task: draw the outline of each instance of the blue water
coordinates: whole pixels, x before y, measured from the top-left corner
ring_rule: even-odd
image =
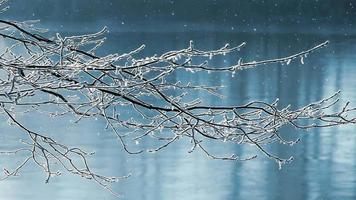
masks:
[[[220,199],[224,200],[241,199],[277,200],[356,199],[356,126],[351,125],[322,129],[314,129],[307,132],[302,132],[286,128],[282,130],[282,134],[292,137],[301,137],[301,142],[292,147],[273,145],[268,149],[283,157],[294,156],[294,161],[280,170],[275,162],[259,154],[259,158],[246,162],[239,162],[211,160],[198,151],[191,154],[187,153],[190,147],[189,140],[181,140],[159,153],[153,154],[129,155],[124,152],[112,133],[105,129],[105,121],[88,119],[78,124],[70,123],[71,118],[49,119],[46,115],[37,114],[20,118],[28,125],[42,132],[49,132],[53,137],[66,144],[78,146],[91,151],[96,151],[96,155],[89,161],[95,170],[108,175],[120,175],[133,174],[130,178],[113,184],[113,189],[121,194],[123,199],[157,200],[162,199]],[[102,54],[116,52],[123,53],[146,43],[146,48],[142,56],[157,54],[170,50],[187,47],[189,40],[194,40],[197,48],[206,49],[219,48],[228,42],[233,46],[247,41],[247,46],[237,56],[230,56],[214,61],[213,65],[228,65],[234,63],[240,55],[247,60],[257,60],[285,56],[311,47],[326,40],[331,41],[328,46],[308,56],[304,65],[296,61],[287,66],[275,64],[237,72],[233,78],[230,73],[192,74],[179,73],[175,78],[184,81],[189,81],[196,84],[212,84],[225,86],[220,92],[227,97],[223,101],[204,94],[192,94],[193,97],[201,97],[206,104],[220,104],[228,105],[245,103],[252,100],[272,101],[279,97],[282,106],[290,104],[295,108],[322,99],[341,89],[341,102],[352,101],[351,106],[356,106],[356,35],[345,34],[332,31],[330,33],[301,31],[243,31],[235,30],[223,31],[213,26],[206,26],[182,31],[142,30],[141,26],[130,24],[131,29],[122,30],[115,28],[108,35],[107,43],[100,52]],[[0,182],[0,199],[14,200],[19,199],[50,199],[54,200],[65,199],[117,199],[94,183],[66,173],[59,177],[53,178],[49,184],[44,183],[45,175],[39,168],[29,165],[19,176]],[[0,126],[0,148],[14,148],[22,136],[20,131],[7,125],[6,119],[2,116]],[[251,146],[233,146],[211,143],[209,148],[218,154],[233,153],[247,157],[258,152]],[[75,24],[67,21],[59,21],[66,27],[72,27],[61,32],[63,34],[71,34],[88,31],[96,31],[99,23]],[[0,167],[10,167],[21,161],[21,155],[14,157],[1,155],[0,160]],[[61,30],[59,26],[51,26],[50,22],[45,22],[49,28]],[[143,145],[150,146],[154,145],[154,141],[145,141]],[[100,23],[111,24],[113,19],[106,19]],[[166,26],[176,27],[174,23]]]

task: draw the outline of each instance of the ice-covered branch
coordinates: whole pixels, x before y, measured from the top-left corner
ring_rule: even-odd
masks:
[[[52,171],[52,167],[56,163],[69,172],[95,181],[105,188],[110,190],[110,183],[125,177],[107,177],[93,172],[86,158],[91,155],[80,148],[73,148],[61,143],[57,143],[55,139],[27,128],[22,122],[15,117],[15,113],[29,114],[36,110],[40,110],[47,105],[51,105],[58,111],[47,113],[52,117],[64,115],[72,115],[76,117],[76,124],[84,118],[102,118],[115,135],[125,151],[132,154],[161,151],[182,138],[188,138],[192,145],[188,152],[199,149],[210,158],[226,160],[249,160],[258,157],[254,155],[245,158],[238,155],[218,156],[210,152],[206,145],[206,141],[215,141],[222,146],[228,143],[235,145],[251,144],[263,153],[262,154],[282,165],[293,160],[279,157],[266,149],[264,145],[276,142],[287,145],[293,145],[300,140],[287,141],[279,131],[281,127],[291,125],[298,129],[335,126],[346,124],[356,124],[355,111],[348,103],[338,112],[331,112],[330,108],[339,102],[338,92],[327,98],[294,110],[289,107],[280,108],[277,101],[271,103],[258,101],[253,101],[244,105],[218,106],[207,105],[198,99],[188,101],[186,97],[193,91],[203,91],[219,97],[218,87],[211,85],[195,85],[178,81],[173,83],[171,77],[182,70],[186,73],[203,72],[230,72],[234,73],[239,70],[276,63],[288,64],[298,58],[303,64],[305,56],[326,46],[328,41],[319,44],[304,51],[283,57],[258,61],[244,62],[241,58],[237,63],[230,66],[211,66],[210,61],[219,56],[232,56],[247,44],[245,42],[233,48],[227,45],[214,50],[202,50],[197,48],[192,41],[183,49],[171,51],[158,55],[139,59],[139,53],[145,49],[144,45],[124,54],[115,53],[102,56],[96,54],[97,49],[104,44],[107,28],[92,34],[73,36],[64,36],[57,34],[51,38],[43,36],[42,30],[34,27],[31,21],[21,22],[0,20],[0,37],[9,45],[0,52],[0,92],[1,114],[10,119],[12,125],[16,126],[29,136],[29,141],[23,141],[23,148],[2,151],[2,153],[14,155],[20,152],[28,152],[28,157],[15,169],[6,169],[4,179],[18,175],[20,170],[31,161],[38,165],[48,175],[46,181],[60,173]],[[157,146],[142,149],[132,148],[132,145],[144,139],[152,139],[157,141]],[[124,110],[131,110],[132,116],[121,116]]]

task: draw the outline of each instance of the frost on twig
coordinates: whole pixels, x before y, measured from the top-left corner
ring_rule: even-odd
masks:
[[[48,175],[46,181],[59,173],[51,170],[55,163],[71,173],[93,180],[110,191],[110,183],[125,177],[107,177],[94,172],[87,161],[89,154],[80,148],[70,147],[65,144],[57,143],[54,138],[29,129],[15,117],[15,112],[30,113],[47,105],[51,105],[60,111],[48,113],[52,117],[67,115],[74,115],[77,123],[85,118],[101,118],[106,121],[108,127],[115,135],[125,151],[130,154],[138,154],[144,152],[159,152],[182,138],[188,138],[192,145],[188,152],[192,152],[199,149],[212,159],[233,160],[251,160],[257,156],[241,157],[237,155],[220,156],[212,154],[206,146],[206,141],[215,141],[222,146],[228,143],[236,145],[248,144],[257,148],[264,155],[281,165],[290,162],[293,158],[282,158],[270,152],[265,148],[265,144],[276,143],[292,145],[300,140],[288,141],[278,132],[281,127],[291,125],[298,129],[335,126],[346,124],[355,124],[355,108],[350,107],[348,102],[340,111],[332,112],[328,109],[338,103],[339,92],[322,100],[294,110],[289,107],[280,108],[277,101],[271,103],[259,101],[253,101],[243,105],[219,106],[206,105],[198,99],[187,100],[192,91],[203,91],[219,97],[218,87],[188,84],[180,81],[172,82],[170,77],[180,70],[190,74],[199,71],[210,73],[233,73],[246,69],[274,63],[289,64],[295,60],[304,62],[305,56],[326,46],[328,41],[295,54],[280,58],[248,62],[241,59],[235,64],[228,67],[210,65],[210,60],[220,56],[229,56],[237,52],[247,44],[232,46],[227,45],[214,50],[199,50],[192,40],[184,49],[168,51],[162,54],[139,59],[138,54],[145,49],[144,45],[127,53],[121,54],[115,53],[97,57],[96,52],[104,43],[107,28],[92,34],[73,36],[56,35],[48,38],[41,35],[42,30],[34,28],[30,22],[20,22],[0,20],[1,27],[0,32],[1,39],[6,41],[7,47],[0,52],[0,92],[1,114],[10,119],[12,125],[16,126],[29,136],[29,141],[23,143],[23,147],[13,151],[5,151],[1,153],[14,154],[21,152],[28,152],[28,157],[15,169],[6,169],[4,179],[17,174],[28,162],[34,162]],[[132,149],[131,145],[145,139],[154,139],[158,145],[147,149]],[[120,115],[123,110],[131,110],[132,116]]]

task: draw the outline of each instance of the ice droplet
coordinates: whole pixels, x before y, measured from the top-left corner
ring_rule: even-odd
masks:
[[[213,57],[213,54],[211,52],[209,55],[209,56],[210,61]]]
[[[280,171],[282,169],[282,165],[285,163],[282,161],[278,161],[278,167]]]
[[[241,66],[242,62],[242,61],[241,57],[238,61],[238,66]]]
[[[191,40],[189,42],[189,47],[191,50],[194,49],[194,42],[195,41]]]

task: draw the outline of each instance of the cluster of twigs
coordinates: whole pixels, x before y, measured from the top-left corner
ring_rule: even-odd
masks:
[[[219,87],[195,85],[187,83],[169,81],[171,76],[181,70],[191,73],[198,71],[213,72],[227,72],[234,73],[240,70],[273,63],[287,64],[296,59],[303,61],[306,55],[326,46],[328,41],[302,52],[282,58],[261,61],[245,62],[241,59],[234,65],[228,67],[210,66],[209,61],[219,55],[228,56],[240,50],[246,43],[233,47],[227,46],[214,50],[199,50],[192,42],[184,49],[171,51],[158,55],[138,59],[136,55],[144,49],[144,45],[130,52],[123,54],[96,55],[96,51],[105,41],[106,28],[96,33],[76,36],[62,36],[58,33],[53,37],[43,37],[44,33],[33,25],[34,21],[21,22],[0,20],[0,37],[8,46],[0,51],[0,106],[1,114],[7,116],[13,125],[21,129],[30,138],[29,142],[23,142],[24,147],[11,151],[2,151],[2,153],[13,154],[20,152],[28,152],[28,157],[14,170],[4,169],[4,179],[16,175],[30,160],[41,167],[47,175],[46,182],[59,173],[52,170],[52,165],[59,165],[69,172],[95,181],[110,191],[110,183],[126,177],[107,177],[93,172],[86,160],[91,154],[79,148],[59,143],[53,138],[29,129],[14,116],[19,112],[30,113],[47,105],[53,105],[58,111],[49,113],[53,117],[69,114],[75,116],[78,122],[84,118],[102,118],[115,135],[125,151],[131,154],[141,153],[145,150],[131,150],[129,145],[147,138],[155,139],[160,146],[146,150],[150,152],[158,152],[181,138],[189,138],[193,147],[188,152],[199,149],[211,158],[227,160],[249,160],[257,156],[242,158],[236,155],[222,157],[212,154],[204,145],[204,141],[211,140],[239,145],[250,144],[260,150],[263,154],[281,165],[292,160],[282,158],[269,152],[264,148],[265,144],[279,142],[283,144],[292,145],[300,140],[286,141],[278,131],[282,126],[291,125],[298,129],[305,129],[319,127],[337,126],[343,124],[356,124],[356,118],[346,116],[356,108],[349,108],[349,102],[339,112],[329,113],[325,112],[339,101],[338,96],[339,92],[318,102],[313,103],[292,111],[289,107],[281,109],[277,106],[278,101],[270,103],[258,101],[253,101],[244,105],[234,106],[214,106],[206,105],[199,99],[187,100],[192,91],[204,91],[217,96]],[[120,115],[123,110],[134,111],[132,116]],[[310,124],[302,124],[306,119]]]

